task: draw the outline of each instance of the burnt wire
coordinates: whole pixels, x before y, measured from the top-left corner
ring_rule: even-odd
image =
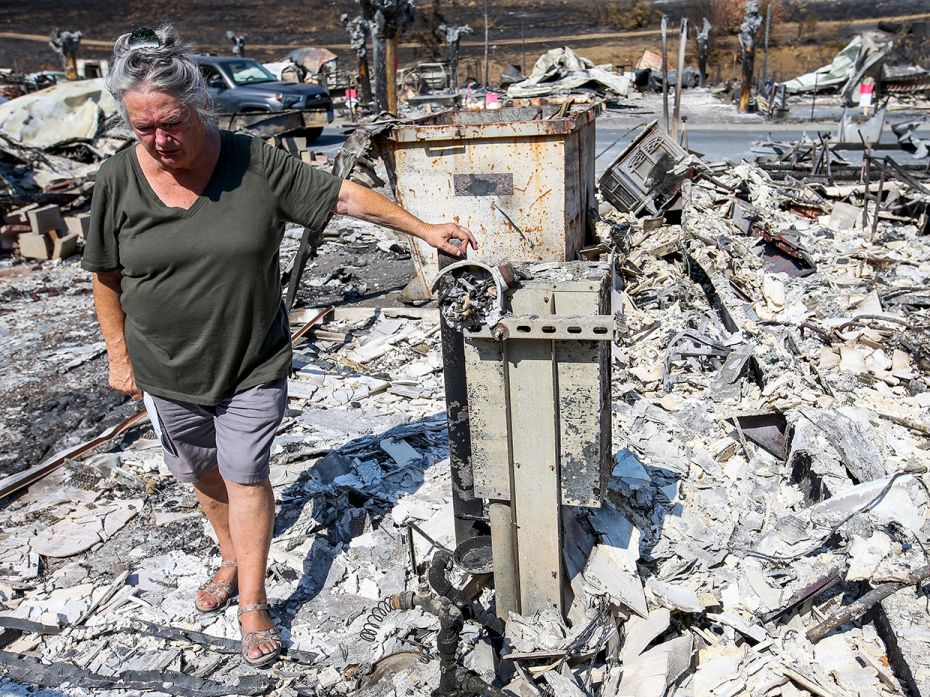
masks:
[[[785,564],[807,556],[822,547],[825,541],[850,520],[857,515],[869,511],[880,503],[900,477],[912,475],[907,472],[899,472],[894,474],[880,492],[869,501],[846,516],[840,521],[832,526],[828,534],[824,536],[812,547],[802,552],[787,556],[770,555],[750,549],[738,547],[731,551],[742,552],[749,556],[759,558],[777,564]],[[920,477],[913,477],[921,486],[930,498],[930,489]],[[918,541],[923,550],[923,545]]]

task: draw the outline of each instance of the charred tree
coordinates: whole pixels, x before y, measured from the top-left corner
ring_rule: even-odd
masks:
[[[238,35],[234,32],[230,30],[227,30],[226,35],[232,44],[232,51],[235,56],[244,57],[245,55],[245,44],[247,35]]]
[[[700,78],[700,86],[704,88],[707,74],[707,62],[710,38],[710,33],[712,26],[706,17],[703,17],[703,28],[696,33],[696,39]]]
[[[453,25],[441,24],[438,28],[443,35],[445,41],[449,47],[450,84],[449,85],[450,91],[455,91],[457,88],[457,71],[460,54],[460,43],[462,37],[473,33],[472,28],[468,25]]]
[[[756,37],[762,22],[762,18],[760,14],[759,0],[746,0],[743,19],[738,37],[741,50],[742,68],[742,83],[739,104],[739,113],[745,113],[749,111],[753,79]]]
[[[73,32],[69,31],[60,32],[58,28],[54,28],[50,33],[49,44],[52,49],[57,55],[68,80],[78,80],[77,65],[77,55],[82,36],[80,31]]]
[[[411,24],[415,16],[415,0],[357,0],[363,9],[363,16],[368,20],[371,35],[375,102],[378,110],[396,113],[396,56],[397,40],[400,33]]]
[[[358,78],[360,93],[360,101],[365,104],[370,104],[372,100],[372,91],[369,71],[367,43],[369,39],[369,22],[360,15],[350,20],[349,14],[345,13],[340,16],[340,20],[345,27],[349,36],[351,48],[356,52],[358,63]]]

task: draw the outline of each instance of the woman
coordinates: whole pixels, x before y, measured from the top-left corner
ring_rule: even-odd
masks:
[[[286,379],[292,363],[288,321],[281,299],[278,250],[286,220],[319,230],[332,210],[406,232],[454,255],[453,238],[476,247],[472,234],[456,224],[427,224],[367,188],[337,179],[253,138],[218,130],[210,121],[210,101],[201,72],[187,57],[172,25],[156,30],[140,29],[117,39],[107,86],[139,142],[103,163],[97,177],[83,267],[94,273],[94,301],[109,355],[109,385],[138,399],[143,391],[164,449],[167,466],[180,482],[191,483],[217,537],[222,560],[219,569],[197,592],[195,607],[205,613],[224,609],[238,591],[243,657],[254,666],[273,662],[281,651],[281,639],[270,618],[264,584],[274,516],[274,500],[269,480],[269,449],[286,407]]]

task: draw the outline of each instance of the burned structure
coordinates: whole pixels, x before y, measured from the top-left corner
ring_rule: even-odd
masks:
[[[190,491],[170,479],[146,416],[129,404],[118,423],[67,443],[35,465],[0,480],[0,690],[22,695],[26,685],[46,686],[70,695],[143,693],[379,697],[552,694],[639,697],[930,696],[927,596],[930,495],[926,452],[930,438],[930,182],[926,162],[863,142],[858,158],[826,136],[765,145],[772,153],[758,162],[714,162],[694,154],[657,119],[634,117],[639,129],[596,177],[598,94],[620,99],[631,81],[566,49],[554,49],[493,108],[449,110],[402,120],[382,115],[354,131],[332,167],[342,177],[383,185],[411,212],[429,219],[438,207],[474,232],[480,247],[458,262],[377,228],[334,219],[323,240],[291,228],[282,247],[294,356],[288,411],[274,440],[272,483],[277,509],[267,588],[287,647],[281,664],[257,674],[239,659],[235,607],[208,618],[192,613],[190,598],[216,550]],[[0,242],[52,256],[80,238],[81,217],[99,160],[130,142],[92,90],[93,120],[67,119],[74,133],[49,143],[44,128],[0,137],[5,202]],[[70,263],[1,261],[3,360],[33,360],[30,381],[73,376],[98,360],[105,348],[87,338],[90,284]],[[404,307],[375,294],[372,267],[386,259],[412,267]],[[343,19],[363,60],[372,4],[365,18]],[[35,357],[38,347],[66,320],[74,323],[64,345]],[[925,158],[927,143],[916,125],[900,124],[899,138]],[[664,59],[646,56],[666,89],[674,83]],[[283,147],[317,162],[285,135],[269,133]],[[675,103],[682,99],[683,61],[678,63]],[[340,300],[311,305],[326,290]]]

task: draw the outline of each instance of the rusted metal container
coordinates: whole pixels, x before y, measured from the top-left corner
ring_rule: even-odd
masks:
[[[447,111],[402,124],[378,140],[397,202],[412,213],[429,222],[455,221],[473,231],[479,246],[477,252],[469,252],[469,258],[491,264],[503,261],[572,261],[585,243],[588,210],[595,206],[595,122],[600,103],[569,106],[522,106],[480,111]],[[408,298],[429,299],[431,283],[438,270],[436,252],[422,242],[411,244],[416,276],[405,292]]]

